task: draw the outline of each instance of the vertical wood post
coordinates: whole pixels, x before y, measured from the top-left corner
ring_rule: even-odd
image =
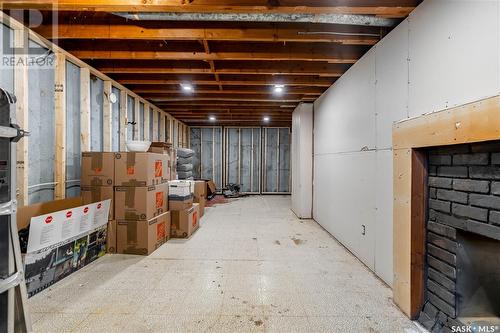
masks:
[[[159,122],[158,116],[158,112],[155,110],[153,110],[153,140],[151,141],[159,141],[158,138],[158,120]]]
[[[103,151],[112,151],[112,120],[110,96],[112,92],[112,81],[106,80],[103,87]]]
[[[166,142],[165,129],[166,125],[165,116],[163,112],[161,112],[159,113],[160,119],[160,133],[159,137],[161,142]]]
[[[144,104],[144,122],[143,126],[144,140],[149,141],[150,139],[150,108],[149,104]]]
[[[127,122],[132,120],[128,120],[127,112],[128,110],[128,106],[127,95],[126,91],[121,91],[120,94],[120,147],[120,151],[126,151],[126,145],[128,126]]]
[[[134,109],[136,126],[135,124],[134,129],[134,140],[141,140],[140,136],[139,138],[140,130],[140,126],[144,126],[143,125],[140,118],[140,103],[138,98],[134,98],[135,105]]]
[[[80,74],[80,103],[81,125],[81,151],[83,152],[90,151],[90,73],[89,68],[82,67]]]
[[[66,190],[66,58],[64,54],[57,52],[55,55],[56,62],[55,63],[55,112],[55,159],[54,171],[55,185],[54,196],[55,200],[64,199]]]
[[[28,36],[23,29],[14,29],[15,63],[17,64],[14,68],[14,93],[17,99],[16,106],[16,117],[17,122],[22,129],[29,131],[29,122],[28,85],[28,67],[23,59],[28,51]],[[28,205],[29,203],[28,191],[29,169],[28,157],[29,151],[29,137],[25,137],[17,143],[17,198],[19,206]]]

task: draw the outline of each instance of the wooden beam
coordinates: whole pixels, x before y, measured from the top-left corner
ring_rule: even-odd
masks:
[[[137,25],[125,24],[59,24],[56,29],[51,25],[43,25],[33,29],[38,33],[49,39],[95,39],[146,40],[197,40],[238,41],[283,42],[304,42],[308,43],[317,42],[338,43],[346,45],[374,45],[380,40],[380,36],[370,36],[342,35],[342,32],[335,34],[336,30],[321,30],[323,33],[310,33],[311,27],[297,28],[282,28],[278,26],[274,28],[168,28],[148,28]]]
[[[80,103],[81,125],[81,151],[86,152],[90,151],[90,71],[88,67],[82,67],[80,71]]]
[[[55,86],[54,107],[55,115],[55,147],[54,170],[54,178],[55,182],[54,195],[54,199],[57,200],[64,199],[66,190],[66,58],[64,54],[56,53],[55,56],[55,76],[54,80]]]
[[[330,87],[334,81],[329,79],[303,78],[298,79],[288,80],[280,80],[279,83],[285,86],[303,86],[326,87]],[[138,78],[136,79],[121,79],[117,80],[122,84],[147,84],[158,85],[162,84],[167,85],[179,85],[185,83],[185,80],[172,79],[168,80],[162,79],[144,79]],[[277,83],[269,80],[223,80],[219,83],[223,85],[252,86],[272,86]],[[190,82],[194,85],[218,85],[218,82],[211,80],[194,80]]]
[[[254,68],[246,68],[242,67],[238,68],[181,68],[155,67],[98,67],[99,70],[107,74],[213,74],[217,75],[230,74],[236,75],[240,74],[249,75],[297,75],[329,77],[339,77],[344,74],[344,71],[338,70],[333,71],[331,70],[319,68],[308,68],[307,63],[297,68],[286,68],[278,63],[275,67],[265,68],[260,67]]]
[[[45,0],[4,0],[1,6],[5,9],[30,9],[72,11],[130,12],[193,12],[250,13],[293,13],[316,14],[326,13],[337,14],[363,14],[399,18],[406,17],[415,7],[415,1],[406,1],[407,5],[397,6],[373,6],[370,1],[356,1],[357,4],[345,5],[345,1],[323,1],[318,5],[296,5],[295,3],[288,5],[270,6],[268,1],[260,0],[251,5],[239,0],[213,2],[209,0],[193,2],[181,2],[177,0],[158,0],[154,1],[134,0],[57,0],[57,2]]]
[[[164,98],[150,98],[150,100],[154,102],[171,101],[229,101],[237,101],[260,102],[268,102],[270,98],[240,98],[236,97],[226,97],[220,98],[216,97],[212,98],[208,98],[186,97]],[[283,103],[296,102],[298,103],[309,98],[303,98],[301,99],[273,99],[274,102]]]
[[[229,52],[213,52],[209,54],[202,52],[148,51],[128,51],[122,50],[118,51],[98,50],[69,50],[73,55],[81,59],[122,59],[145,60],[200,60],[205,61],[228,60],[270,61],[321,61],[330,63],[345,64],[354,64],[360,58],[351,56],[338,56],[329,53],[301,52],[286,51],[282,52],[266,52],[264,47],[263,52]]]
[[[127,135],[128,126],[127,111],[128,106],[127,99],[127,92],[123,90],[121,91],[120,92],[120,125],[120,151],[126,151],[126,147]]]
[[[195,94],[213,94],[217,95],[222,94],[274,94],[271,88],[263,89],[248,88],[244,90],[240,89],[239,90],[233,89],[227,89],[223,91],[217,90],[199,89],[195,89]],[[185,94],[185,92],[180,89],[139,88],[133,90],[139,94]],[[325,90],[315,87],[299,87],[301,88],[288,89],[283,91],[283,95],[290,94],[321,95]]]
[[[111,105],[110,96],[112,92],[112,82],[107,80],[108,81],[104,81],[103,104],[103,151],[112,151],[112,124]]]
[[[24,57],[28,54],[28,36],[23,29],[14,29],[14,44],[15,50],[14,57],[17,65],[14,68],[14,91],[17,101],[15,105],[16,109],[16,119],[19,126],[23,129],[29,131],[29,106],[28,64],[24,61]],[[17,143],[17,191],[18,193],[17,198],[19,206],[29,205],[29,193],[28,189],[29,171],[29,136],[24,138]]]

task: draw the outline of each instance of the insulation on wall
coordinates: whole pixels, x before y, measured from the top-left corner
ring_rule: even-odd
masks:
[[[167,116],[165,116],[165,141],[167,142],[171,142],[171,121],[169,117]]]
[[[231,183],[240,184],[242,192],[249,193],[260,193],[261,157],[261,128],[226,128],[226,183]]]
[[[113,87],[112,92],[117,98],[116,102],[111,104],[111,122],[112,120],[111,129],[111,145],[112,151],[116,152],[120,150],[120,130],[122,125],[120,123],[120,110],[121,104],[120,106],[121,101],[119,95],[120,97],[120,91],[117,87]]]
[[[127,96],[127,123],[128,121],[127,128],[127,140],[133,140],[137,138],[135,138],[134,127],[137,126],[135,116],[135,101],[133,97],[131,96]]]
[[[55,74],[53,68],[50,65],[46,66],[30,66],[28,70],[29,87],[28,92],[29,109],[28,113],[29,117],[30,142],[43,142],[43,144],[33,144],[29,146],[28,159],[29,173],[28,186],[29,204],[53,200],[54,196],[54,186],[55,130],[54,88],[55,84]],[[38,50],[37,54],[39,58],[44,57],[46,64],[54,63],[54,55],[49,50],[30,40],[30,50]]]
[[[66,128],[66,197],[75,197],[80,195],[80,169],[81,143],[80,134],[81,130],[80,101],[80,68],[67,60],[66,65],[66,122],[68,125]]]
[[[193,158],[193,173],[195,178],[212,179],[218,188],[221,188],[222,184],[222,127],[206,127],[198,128],[192,127],[190,131],[191,148],[196,152]]]
[[[8,57],[13,55],[12,49],[8,47],[4,48],[4,46],[10,46],[13,38],[13,31],[9,28],[2,24],[0,24],[0,55]],[[0,66],[0,87],[12,93],[14,92],[14,66]]]
[[[289,128],[264,128],[264,163],[263,192],[268,193],[286,193],[290,192],[290,132]]]
[[[103,94],[104,90],[104,81],[96,77],[91,76],[90,85],[90,108],[90,135],[91,151],[103,151],[103,108],[104,98]]]

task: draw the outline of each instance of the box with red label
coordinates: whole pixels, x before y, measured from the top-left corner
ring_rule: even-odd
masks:
[[[113,199],[114,195],[114,188],[111,186],[81,186],[81,195],[84,204],[89,204],[95,202],[102,201],[106,199],[110,199],[111,201],[109,216],[109,220],[114,220],[114,203]]]
[[[115,193],[114,197],[115,201],[115,220],[149,220],[163,214],[168,211],[168,184],[160,184],[160,185],[144,187],[129,187],[125,186],[119,187],[115,187]]]
[[[168,155],[144,152],[121,152],[115,154],[115,186],[146,186],[157,185],[165,183],[170,179],[168,164]]]
[[[115,153],[107,152],[82,152],[81,171],[81,179],[80,186],[113,186],[115,177]]]
[[[169,219],[169,214],[166,213],[152,219],[144,221],[117,220],[117,253],[143,255],[149,255],[166,242],[166,225]]]
[[[194,203],[191,208],[183,210],[175,211],[171,211],[171,237],[176,238],[188,238],[198,229],[199,225],[199,204]]]

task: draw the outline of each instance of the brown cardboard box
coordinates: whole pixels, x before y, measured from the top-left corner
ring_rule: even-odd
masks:
[[[166,213],[147,221],[137,221],[117,220],[117,253],[128,254],[149,255],[166,242],[166,225],[168,218],[168,214]]]
[[[201,197],[206,197],[206,191],[207,193],[206,187],[207,189],[206,181],[201,180],[198,180],[194,181],[194,194],[195,202],[198,202],[195,200]]]
[[[50,213],[82,206],[83,202],[81,197],[73,197],[75,198],[70,198],[58,200],[39,203],[34,204],[27,206],[22,206],[18,208],[16,216],[18,230],[20,230],[29,227],[30,222],[32,217],[48,214]]]
[[[168,241],[170,239],[171,229],[171,212],[169,211],[165,213],[166,217],[165,228],[166,241]]]
[[[117,243],[116,238],[116,229],[117,227],[116,220],[111,220],[108,222],[107,233],[107,242],[106,246],[107,250],[107,253],[116,253],[117,249],[116,248]]]
[[[114,186],[115,174],[114,153],[108,152],[82,152],[81,171],[81,186]]]
[[[204,216],[204,214],[206,203],[206,198],[204,197],[199,197],[198,199],[194,199],[199,201],[197,202],[199,205],[200,218]]]
[[[144,152],[121,152],[115,154],[115,186],[144,186],[157,185],[168,182],[170,178],[168,167],[168,157],[167,155]]]
[[[169,196],[169,207],[170,211],[178,211],[188,209],[192,207],[193,203],[193,198],[194,197],[191,196],[180,199],[176,198],[172,200]]]
[[[170,155],[172,149],[172,145],[171,143],[161,142],[152,142],[148,151],[149,152],[164,154]]]
[[[199,226],[199,205],[194,203],[191,208],[178,211],[171,211],[171,237],[176,238],[187,238],[191,236],[194,231],[196,231]]]
[[[115,220],[149,220],[168,211],[168,184],[161,184],[161,185],[145,187],[115,187]]]
[[[111,199],[109,218],[109,220],[114,220],[114,203],[113,199],[114,195],[114,188],[111,186],[81,186],[81,195],[83,199],[83,204],[88,204],[108,199]]]

